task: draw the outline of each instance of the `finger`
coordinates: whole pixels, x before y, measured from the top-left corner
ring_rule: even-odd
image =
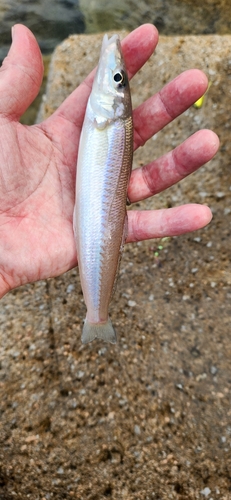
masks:
[[[145,24],[132,31],[122,42],[123,53],[129,77],[130,78],[142,67],[152,54],[158,42],[158,33],[155,27],[150,24]],[[51,118],[55,119],[60,116],[81,128],[84,116],[87,102],[91,89],[96,69],[94,69],[83,82],[64,102],[52,116]]]
[[[128,211],[128,232],[127,243],[154,238],[160,238],[168,236],[176,236],[200,229],[206,225],[211,221],[212,215],[211,210],[206,206],[194,204],[190,204],[177,207],[152,211],[138,211],[132,210]]]
[[[199,168],[205,163],[209,161],[216,153],[219,147],[219,140],[216,134],[209,130],[202,130],[197,132],[172,151],[143,167],[133,170],[131,176],[128,191],[128,197],[131,202],[139,201],[158,193],[166,189],[172,185],[178,182]]]
[[[169,83],[159,92],[139,106],[133,113],[134,127],[134,149],[144,145],[146,141],[189,107],[207,91],[208,81],[206,76],[202,71],[195,69],[184,72]]]
[[[34,36],[29,29],[22,25],[16,24],[12,29],[12,44],[9,52],[0,69],[0,93],[1,97],[0,104],[0,114],[9,117],[18,119],[26,110],[38,94],[41,84],[43,76],[43,63],[40,49]]]

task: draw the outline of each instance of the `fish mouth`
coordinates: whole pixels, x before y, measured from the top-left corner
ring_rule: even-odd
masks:
[[[98,68],[102,66],[100,65],[112,67],[110,68],[114,69],[117,65],[119,66],[124,63],[122,62],[123,58],[122,54],[120,38],[117,34],[113,34],[110,38],[106,33],[103,38],[103,39],[100,56]]]
[[[118,47],[118,41],[120,45],[120,43],[119,36],[116,34],[113,35],[109,38],[107,34],[105,34],[103,38],[103,40],[101,50],[101,54],[103,54],[107,49],[110,45],[115,43]]]

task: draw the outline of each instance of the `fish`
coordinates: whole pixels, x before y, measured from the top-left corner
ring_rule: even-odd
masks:
[[[122,52],[120,39],[117,34],[110,37],[104,34],[99,61],[87,105],[79,143],[76,179],[76,193],[74,215],[74,230],[81,285],[87,310],[81,337],[82,343],[86,344],[97,338],[113,344],[116,343],[116,333],[109,317],[109,306],[114,289],[121,256],[127,235],[127,215],[126,208],[128,185],[132,166],[133,148],[133,134],[132,105],[128,77]]]

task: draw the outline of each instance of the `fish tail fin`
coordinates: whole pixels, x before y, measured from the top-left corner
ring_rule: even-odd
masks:
[[[86,344],[92,341],[97,338],[113,344],[117,343],[116,342],[116,333],[114,329],[110,320],[110,319],[105,323],[90,323],[86,318],[85,320],[81,339],[83,344]]]

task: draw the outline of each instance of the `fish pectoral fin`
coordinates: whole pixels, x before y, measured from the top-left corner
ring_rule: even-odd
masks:
[[[90,323],[86,318],[85,320],[83,328],[82,335],[81,339],[83,344],[86,344],[92,341],[97,338],[113,344],[117,343],[116,342],[116,333],[109,318],[108,317],[108,321],[105,323]]]

